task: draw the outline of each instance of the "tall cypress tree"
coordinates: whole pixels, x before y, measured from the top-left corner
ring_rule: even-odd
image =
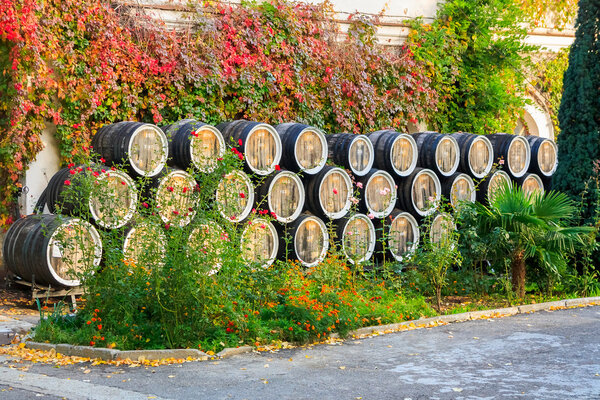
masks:
[[[600,159],[600,39],[600,0],[580,0],[578,16],[576,24],[576,36],[569,55],[569,65],[564,77],[564,90],[558,116],[561,132],[557,138],[559,166],[553,179],[554,187],[569,194],[576,202],[580,202],[587,183],[591,183],[584,198],[581,216],[586,223],[592,222],[600,196],[597,185],[590,179],[599,172],[594,170],[594,162]]]

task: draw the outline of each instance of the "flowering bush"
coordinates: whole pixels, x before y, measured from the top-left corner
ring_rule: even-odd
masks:
[[[4,93],[0,98],[0,127],[5,132],[0,140],[0,225],[6,227],[16,216],[8,212],[20,185],[19,178],[42,147],[40,133],[48,125],[55,126],[62,163],[79,162],[89,154],[90,139],[102,124],[124,120],[136,120],[161,124],[192,117],[210,124],[241,117],[271,123],[297,121],[311,124],[330,132],[342,131],[361,132],[392,127],[403,130],[409,120],[417,121],[436,107],[436,96],[409,49],[394,55],[375,45],[374,27],[369,20],[351,17],[352,24],[346,40],[338,40],[340,34],[332,18],[332,10],[324,5],[316,6],[279,0],[234,7],[209,3],[199,5],[191,15],[194,30],[169,32],[161,23],[138,15],[132,16],[127,6],[115,11],[107,0],[53,0],[41,3],[31,0],[0,0],[0,84]]]

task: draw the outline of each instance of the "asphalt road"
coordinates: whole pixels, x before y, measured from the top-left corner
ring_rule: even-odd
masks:
[[[533,399],[600,399],[600,307],[591,307],[520,315],[499,319],[472,321],[357,340],[347,340],[341,344],[316,346],[269,353],[239,355],[227,360],[191,363],[153,368],[76,365],[58,368],[48,365],[34,365],[26,372],[7,368],[11,361],[0,362],[0,399],[58,398],[81,399],[325,399]]]

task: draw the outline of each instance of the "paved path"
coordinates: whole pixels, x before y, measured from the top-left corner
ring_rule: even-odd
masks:
[[[191,363],[157,368],[132,368],[79,365],[57,368],[44,365],[34,365],[26,372],[11,370],[0,363],[0,389],[14,388],[0,393],[1,399],[55,398],[59,396],[75,399],[131,399],[154,398],[186,399],[473,399],[600,399],[600,306],[520,315],[500,319],[472,321],[357,340],[349,340],[339,345],[326,345],[282,351],[274,354],[247,354],[216,362]]]

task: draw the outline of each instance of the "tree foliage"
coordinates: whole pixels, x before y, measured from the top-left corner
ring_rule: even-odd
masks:
[[[526,22],[526,15],[515,0],[479,0],[475,1],[451,0],[440,4],[435,22],[427,25],[417,20],[409,37],[416,58],[427,65],[427,73],[440,97],[438,112],[430,114],[431,127],[442,132],[465,131],[477,133],[512,132],[525,102],[523,95],[525,87],[525,79],[522,67],[529,62],[525,55],[532,48],[523,44],[522,40],[526,34],[526,27],[521,23]]]
[[[576,37],[569,55],[569,65],[564,78],[564,90],[558,116],[561,132],[557,139],[559,165],[553,180],[555,188],[566,193],[575,200],[581,200],[581,215],[584,221],[592,222],[600,194],[597,188],[589,184],[594,173],[594,163],[600,159],[600,44],[597,39],[600,32],[600,3],[592,0],[581,0],[577,23]]]

